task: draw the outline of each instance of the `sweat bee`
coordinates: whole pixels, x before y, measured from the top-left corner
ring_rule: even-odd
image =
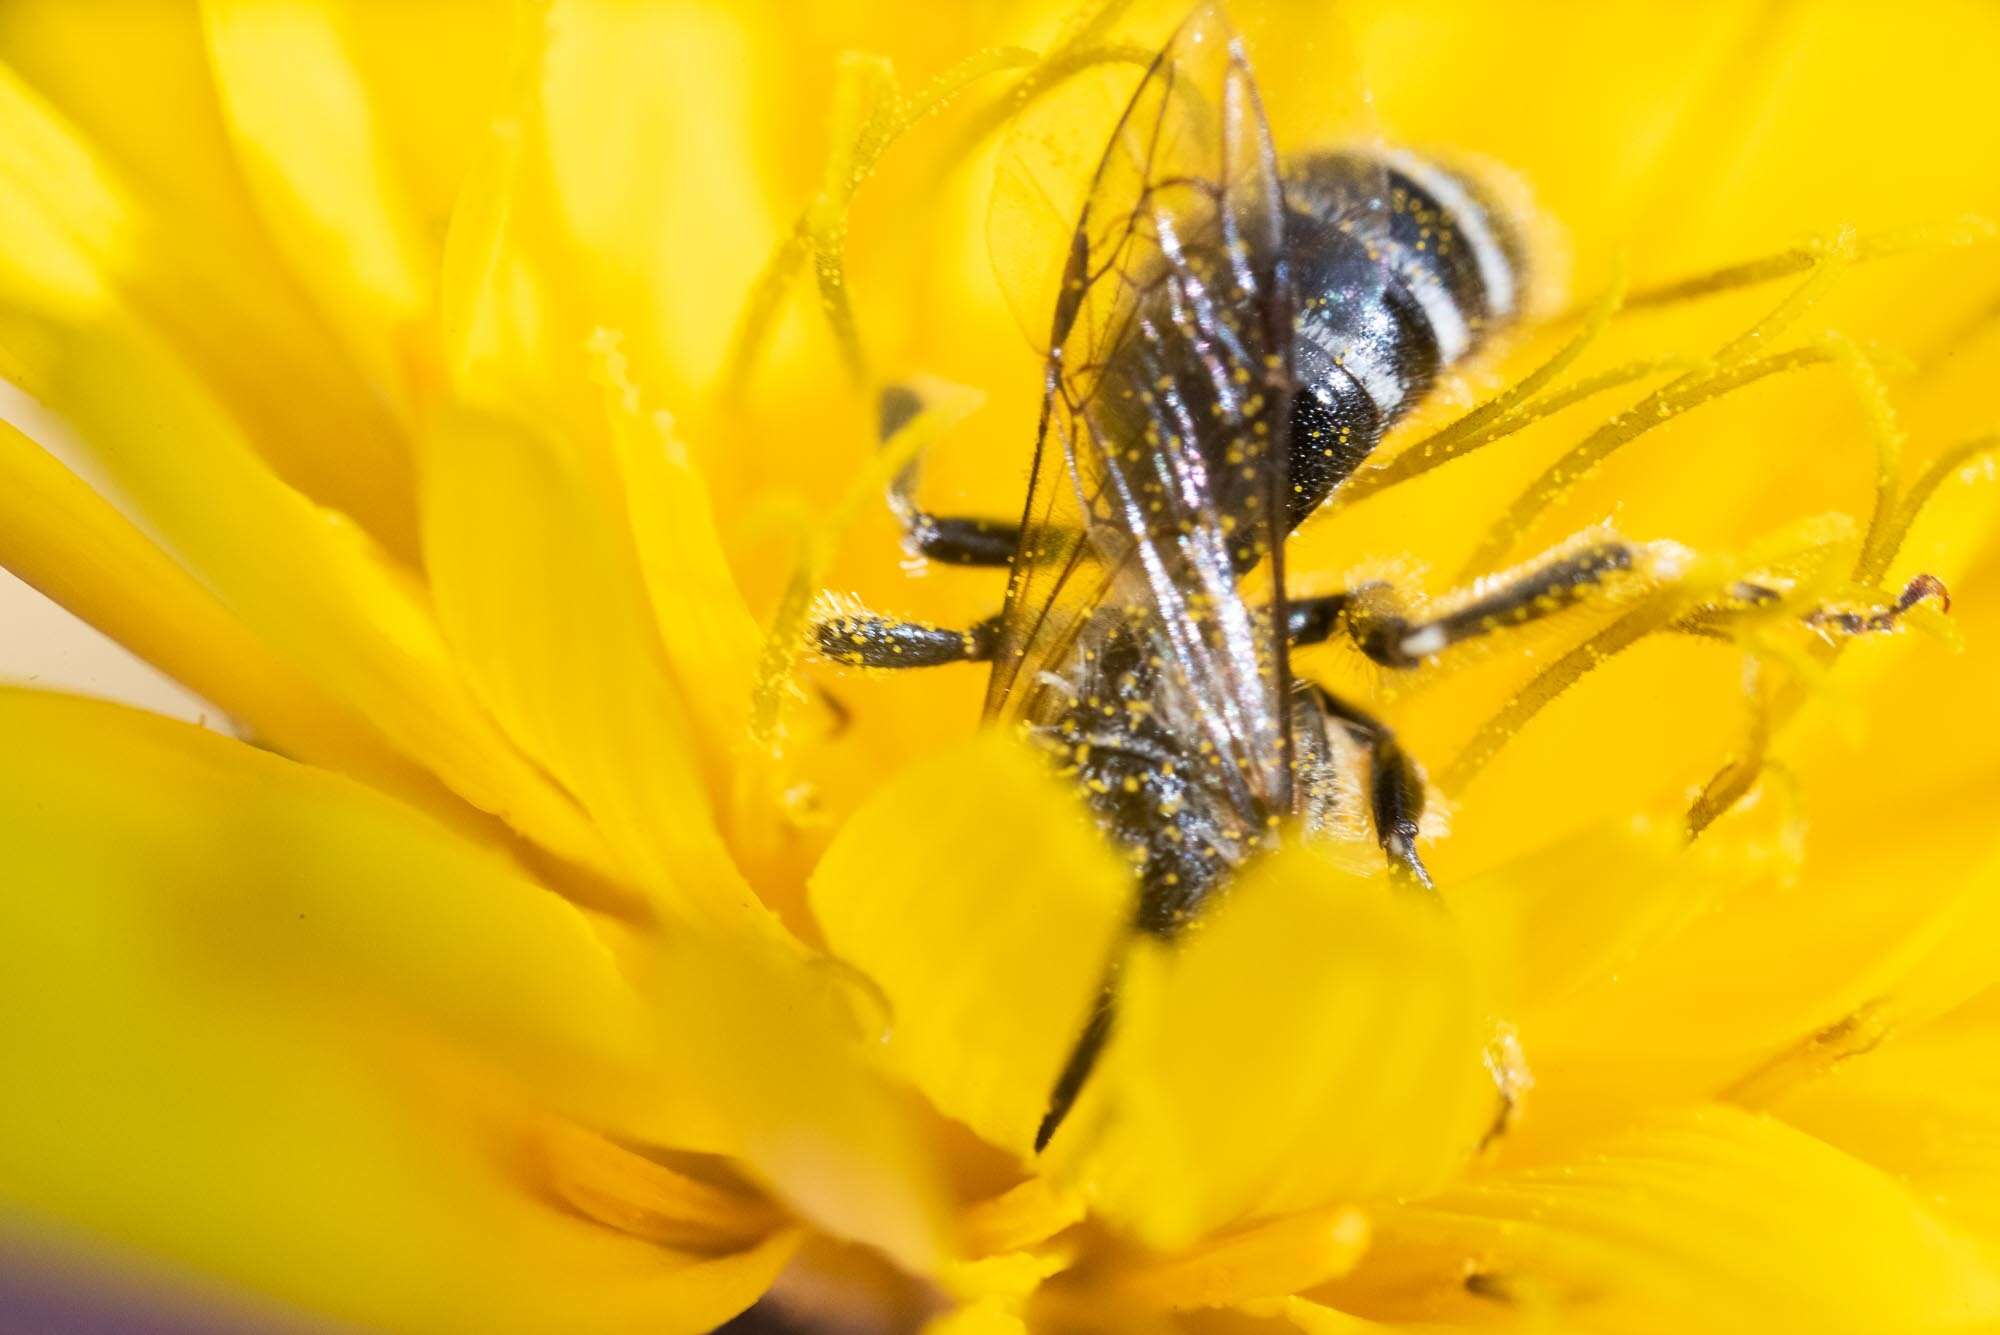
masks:
[[[1344,635],[1375,664],[1411,669],[1459,642],[1571,606],[1618,573],[1656,564],[1657,550],[1609,537],[1567,546],[1429,617],[1405,616],[1377,589],[1288,597],[1285,543],[1447,374],[1523,316],[1530,272],[1526,228],[1469,176],[1405,151],[1346,146],[1289,157],[1279,154],[1243,42],[1214,2],[1196,8],[1153,60],[1114,128],[1076,220],[1052,317],[1037,445],[1021,522],[933,514],[916,501],[908,470],[890,492],[912,551],[943,563],[1010,569],[1003,611],[965,631],[838,610],[812,627],[818,653],[835,663],[878,668],[990,662],[985,718],[1020,729],[1074,782],[1099,825],[1136,867],[1139,931],[1174,939],[1238,869],[1292,824],[1311,831],[1358,791],[1393,875],[1425,890],[1432,884],[1418,848],[1425,778],[1386,724],[1291,668],[1291,650]],[[1053,1089],[1036,1144],[1044,1147],[1079,1093],[1113,1025],[1111,983]],[[917,410],[911,394],[892,389],[882,401],[885,433]],[[1336,780],[1341,765],[1360,767],[1356,782]]]

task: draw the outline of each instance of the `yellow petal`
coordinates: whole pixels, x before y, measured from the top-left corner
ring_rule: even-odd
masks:
[[[1868,1051],[1990,989],[2000,978],[2000,964],[1990,946],[2000,928],[2000,857],[1993,857],[1960,890],[1906,933],[1882,940],[1878,957],[1831,1000],[1850,1001],[1851,1007],[1813,1033],[1804,1034],[1729,1086],[1729,1097],[1748,1106],[1765,1106],[1794,1086],[1808,1082],[1849,1057]]]
[[[967,1252],[979,1256],[1024,1250],[1039,1245],[1083,1219],[1085,1212],[1081,1201],[1072,1195],[1057,1192],[1046,1178],[1035,1176],[999,1195],[967,1208],[962,1220]]]
[[[10,427],[0,426],[0,565],[231,715],[261,742],[418,800],[449,799],[421,771],[387,745],[364,720],[341,707],[301,674],[277,658],[196,582],[52,455]]]
[[[1770,1111],[1808,1132],[1896,1176],[1940,1214],[1979,1238],[1995,1258],[2000,1257],[2000,1087],[1990,1077],[2000,1059],[2000,1029],[1991,998],[1973,1013],[1895,1037],[1870,1052],[1859,1053],[1772,1102]]]
[[[80,6],[57,0],[21,0],[0,14],[0,58],[140,190],[225,237],[236,259],[269,273],[270,256],[217,105],[198,9],[191,3],[160,4],[152,0],[113,0]],[[254,256],[241,253],[245,244],[258,247]]]
[[[1530,1327],[1641,1332],[1786,1330],[1854,1333],[1971,1328],[2000,1316],[2000,1276],[1965,1238],[1944,1224],[1900,1181],[1772,1119],[1720,1107],[1665,1115],[1542,1166],[1461,1186],[1429,1202],[1377,1211],[1377,1243],[1354,1275],[1314,1294],[1346,1310],[1379,1319],[1483,1322],[1509,1307]]]
[[[568,1122],[553,1118],[537,1144],[549,1187],[566,1205],[597,1221],[666,1246],[710,1250],[751,1246],[776,1230],[782,1220],[774,1205],[762,1196],[702,1180]]]
[[[1078,1179],[1099,1208],[1157,1247],[1171,1248],[1246,1214],[1298,1210],[1337,1200],[1413,1194],[1437,1187],[1462,1165],[1500,1108],[1480,1055],[1486,1034],[1474,972],[1456,926],[1437,902],[1376,878],[1363,880],[1316,845],[1290,847],[1251,869],[1183,946],[1136,949],[1125,967],[1117,1020],[1101,1069],[1049,1151],[1056,1175]]]
[[[508,0],[432,0],[420,5],[388,5],[349,0],[341,6],[344,44],[360,70],[376,110],[375,119],[392,130],[388,146],[396,155],[397,174],[425,232],[441,240],[461,185],[475,155],[483,148],[490,121],[504,99],[512,47],[526,14]]]
[[[217,85],[245,170],[273,236],[374,385],[393,396],[405,391],[403,352],[411,332],[429,321],[437,263],[434,240],[423,235],[386,141],[392,129],[381,124],[353,56],[342,6],[330,3],[275,3],[270,0],[205,0],[202,14]]]
[[[1701,896],[1687,882],[1696,875],[1682,856],[1683,832],[1665,822],[1630,820],[1597,827],[1495,870],[1446,888],[1444,894],[1454,914],[1477,927],[1472,936],[1496,943],[1506,959],[1504,991],[1510,1013],[1530,1015],[1607,976],[1702,904]]]
[[[1027,1327],[1021,1318],[1004,1303],[992,1299],[956,1309],[927,1323],[923,1328],[923,1335],[1026,1335]]]
[[[439,418],[424,442],[424,534],[426,563],[441,624],[456,656],[486,704],[526,750],[579,799],[635,877],[682,913],[709,912],[728,918],[761,912],[721,842],[686,709],[670,682],[615,491],[577,459],[580,452],[493,419],[466,414]]]
[[[1543,1011],[1536,1021],[1538,1064],[1565,1068],[1558,1079],[1575,1078],[1585,1066],[1602,1069],[1608,1092],[1623,1098],[1712,1095],[1747,1082],[1741,1096],[1759,1102],[1821,1062],[1829,1042],[1837,1053],[1947,1009],[1993,983],[1997,967],[1985,946],[2000,910],[2000,861],[1991,856],[1949,876],[1928,873],[1932,859],[1963,860],[1969,847],[1992,848],[1990,833],[1941,821],[1933,832],[1919,828],[1837,866],[1809,860],[1805,884],[1743,860],[1749,854],[1724,842],[1695,850],[1697,867],[1712,853],[1708,907],[1661,936],[1644,953]]]
[[[628,540],[600,478],[578,462],[574,451],[492,418],[463,415],[436,422],[425,443],[426,543],[439,614],[467,671],[492,709],[583,805],[663,913],[645,956],[651,1002],[670,1020],[661,1061],[685,1086],[662,1121],[693,1145],[742,1158],[797,1211],[830,1231],[871,1241],[918,1270],[936,1264],[943,1232],[941,1189],[908,1115],[873,1066],[853,1014],[852,984],[785,935],[737,871],[714,823],[685,709],[669,682]]]
[[[609,860],[571,802],[519,755],[464,692],[426,609],[403,572],[341,514],[317,508],[268,471],[229,416],[161,343],[98,264],[100,253],[78,247],[59,216],[41,210],[33,196],[7,215],[9,245],[0,248],[0,288],[12,309],[0,326],[0,365],[31,370],[24,382],[65,418],[144,524],[279,655],[313,678],[466,799],[570,860],[602,869]],[[60,200],[61,177],[43,183]]]
[[[1357,1207],[1341,1206],[1268,1222],[1219,1237],[1178,1256],[1115,1267],[1105,1279],[1128,1304],[1174,1309],[1214,1308],[1265,1301],[1319,1286],[1349,1271],[1367,1249],[1369,1234],[1368,1216]]]
[[[1049,1095],[1099,993],[1115,942],[1129,921],[1132,878],[1037,759],[1003,736],[984,735],[931,756],[883,787],[844,827],[811,877],[811,906],[833,952],[872,978],[886,999],[889,1062],[946,1113],[963,1121],[991,1143],[1026,1155]]]
[[[594,321],[625,331],[638,375],[671,397],[707,381],[721,363],[727,325],[776,231],[771,208],[748,164],[758,160],[749,132],[758,122],[755,78],[773,65],[759,56],[770,31],[751,14],[728,7],[636,7],[609,0],[559,0],[549,18],[538,91],[539,134],[545,137],[553,194],[575,280],[583,282]]]
[[[577,911],[411,813],[356,786],[192,728],[90,701],[13,690],[0,694],[0,817],[10,860],[9,893],[0,897],[8,964],[0,972],[0,1218],[206,1276],[339,1321],[409,1330],[704,1329],[748,1303],[783,1263],[794,1241],[782,1233],[749,1250],[711,1261],[660,1248],[553,1207],[518,1166],[524,1139],[545,1099],[585,1100],[640,1049],[643,1013]],[[485,1274],[506,1283],[445,1282]]]
[[[720,367],[728,327],[776,228],[754,171],[749,129],[757,120],[753,79],[772,66],[759,51],[771,34],[752,12],[706,7],[633,6],[596,0],[561,0],[530,30],[520,84],[483,161],[474,168],[448,247],[443,297],[453,365],[475,402],[577,409],[587,401],[585,345],[598,326],[621,331],[636,381],[678,406]]]
[[[734,770],[747,740],[749,706],[764,637],[738,586],[721,541],[706,482],[667,412],[649,403],[629,377],[629,368],[615,337],[607,333],[594,340],[593,349],[603,386],[616,468],[622,480],[627,516],[661,644],[684,699],[704,702],[694,720],[703,740],[715,792],[733,791]]]
[[[410,456],[374,395],[301,301],[259,235],[228,226],[228,212],[210,216],[198,200],[161,185],[154,194],[139,191],[10,71],[0,68],[0,217],[5,219],[6,258],[0,261],[0,289],[7,305],[74,314],[114,306],[140,314],[160,331],[244,430],[253,448],[288,482],[349,514],[402,556],[415,550],[414,499]],[[139,42],[148,62],[173,60],[167,53],[195,40],[171,21],[171,8],[147,5],[97,26],[107,9],[68,6],[64,21],[51,24],[58,49],[84,48],[83,59],[104,87],[127,87],[120,73],[98,62],[101,48],[137,60],[123,43]],[[47,349],[26,329],[6,336],[5,373],[29,392],[47,397]],[[131,107],[120,118],[166,125],[180,121],[172,105]],[[213,118],[213,107],[196,107],[188,115]]]
[[[667,1020],[661,1036],[662,1065],[710,1118],[686,1128],[704,1139],[681,1141],[738,1159],[795,1212],[831,1234],[871,1245],[915,1273],[935,1273],[949,1255],[945,1186],[921,1112],[877,1071],[871,1049],[880,1041],[877,1001],[844,965],[811,956],[779,931],[688,930],[669,923],[656,939],[646,986],[654,1005]]]
[[[522,877],[504,858],[461,841],[430,819],[341,777],[297,764],[207,731],[97,701],[21,689],[0,690],[0,719],[10,740],[3,762],[11,825],[8,842],[73,873],[16,895],[26,913],[54,912],[71,882],[100,869],[108,880],[92,894],[155,897],[128,911],[165,914],[163,927],[219,966],[335,1004],[358,990],[442,1024],[459,1040],[502,1042],[502,1052],[602,1066],[639,1061],[646,1029],[637,1000],[580,910]]]

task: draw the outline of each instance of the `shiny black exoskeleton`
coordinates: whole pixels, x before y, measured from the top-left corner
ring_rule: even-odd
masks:
[[[1302,158],[1286,173],[1284,238],[1295,303],[1288,430],[1272,433],[1285,444],[1285,533],[1309,516],[1451,367],[1477,350],[1488,331],[1516,312],[1521,248],[1505,224],[1465,180],[1413,158],[1334,153]],[[1209,702],[1180,698],[1159,655],[1155,610],[1135,600],[1098,611],[1058,689],[1071,696],[1033,728],[1081,786],[1100,824],[1140,865],[1140,927],[1168,937],[1197,912],[1206,895],[1266,837],[1266,826],[1296,813],[1242,802],[1240,789],[1216,772],[1229,761],[1181,719]],[[1142,310],[1134,323],[1148,332],[1121,345],[1102,372],[1107,434],[1134,441],[1157,437],[1160,422],[1183,422],[1205,502],[1223,521],[1255,513],[1262,477],[1241,465],[1244,433],[1199,430],[1215,412],[1215,377],[1204,370],[1204,332],[1162,312]],[[1363,734],[1360,743],[1376,751],[1375,815],[1386,818],[1384,845],[1421,875],[1413,844],[1422,788],[1384,729],[1300,682],[1292,688],[1293,741],[1308,752],[1328,720]],[[1345,600],[1318,599],[1292,605],[1287,635],[1295,643],[1331,635]],[[1162,512],[1146,536],[1165,561],[1177,559],[1176,515]],[[1267,553],[1249,541],[1230,545],[1229,559],[1239,574]],[[1395,654],[1411,628],[1385,636],[1375,627],[1378,656]],[[1366,231],[1351,225],[1361,215],[1380,220]]]

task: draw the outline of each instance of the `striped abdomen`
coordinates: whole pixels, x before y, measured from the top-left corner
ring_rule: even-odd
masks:
[[[1376,448],[1384,433],[1421,400],[1438,376],[1478,348],[1487,332],[1518,314],[1523,297],[1522,247],[1517,234],[1466,179],[1408,154],[1329,153],[1295,160],[1286,174],[1286,243],[1298,305],[1293,353],[1296,382],[1290,436],[1292,525],[1301,521]],[[1363,202],[1386,194],[1378,208]]]

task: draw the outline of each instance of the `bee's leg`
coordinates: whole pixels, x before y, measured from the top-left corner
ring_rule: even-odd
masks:
[[[1036,1154],[1044,1150],[1078,1098],[1110,1035],[1115,1007],[1116,974],[1114,970],[1102,987],[1089,1019],[1050,1093],[1049,1102],[1036,1133],[1034,1147]]]
[[[1309,680],[1304,684],[1312,691],[1325,715],[1342,723],[1354,739],[1368,749],[1370,757],[1369,788],[1372,814],[1379,842],[1393,869],[1408,873],[1421,887],[1432,888],[1432,881],[1415,847],[1425,798],[1421,773],[1384,723]]]
[[[1294,645],[1319,644],[1344,629],[1364,655],[1387,667],[1409,668],[1455,644],[1502,629],[1532,622],[1575,605],[1607,578],[1652,562],[1658,570],[1663,549],[1678,552],[1670,546],[1604,541],[1535,565],[1440,617],[1413,621],[1395,612],[1377,586],[1292,601],[1287,606],[1287,640]],[[1935,601],[1949,611],[1949,593],[1936,577],[1924,573],[1912,579],[1898,597],[1885,605],[1861,610],[1821,606],[1801,615],[1803,624],[1833,635],[1849,636],[1894,630],[1904,614],[1921,602]],[[1769,603],[1783,596],[1778,590],[1741,580],[1732,587],[1730,596],[1746,604]]]
[[[1951,595],[1943,582],[1934,575],[1923,573],[1912,578],[1898,596],[1889,604],[1865,612],[1831,607],[1816,608],[1802,618],[1807,625],[1846,636],[1893,630],[1902,616],[1920,603],[1930,600],[1937,602],[1941,611],[1950,613]],[[1756,593],[1769,593],[1754,586],[1739,585],[1739,590],[1749,589]]]
[[[1019,526],[1009,522],[976,517],[934,515],[913,507],[903,518],[908,546],[913,553],[947,564],[971,567],[1007,567],[1012,564],[1019,546]]]
[[[1609,575],[1633,568],[1641,550],[1623,542],[1609,541],[1575,551],[1532,568],[1453,611],[1435,618],[1413,621],[1387,609],[1365,589],[1297,600],[1287,607],[1288,637],[1292,644],[1313,644],[1327,639],[1344,626],[1358,648],[1376,662],[1392,667],[1411,668],[1452,645],[1502,628],[1532,621],[1572,606]]]
[[[915,496],[921,469],[921,456],[914,457],[897,472],[888,489],[888,505],[904,526],[910,552],[950,565],[974,567],[1007,567],[1013,562],[1021,537],[1018,523],[987,518],[937,515],[921,506]],[[878,401],[878,436],[886,442],[922,409],[922,399],[912,387],[892,384],[883,390]]]
[[[991,660],[999,627],[999,616],[990,617],[960,631],[919,622],[896,620],[861,611],[836,611],[816,619],[809,628],[813,645],[822,659],[845,666],[880,668],[912,668]]]

